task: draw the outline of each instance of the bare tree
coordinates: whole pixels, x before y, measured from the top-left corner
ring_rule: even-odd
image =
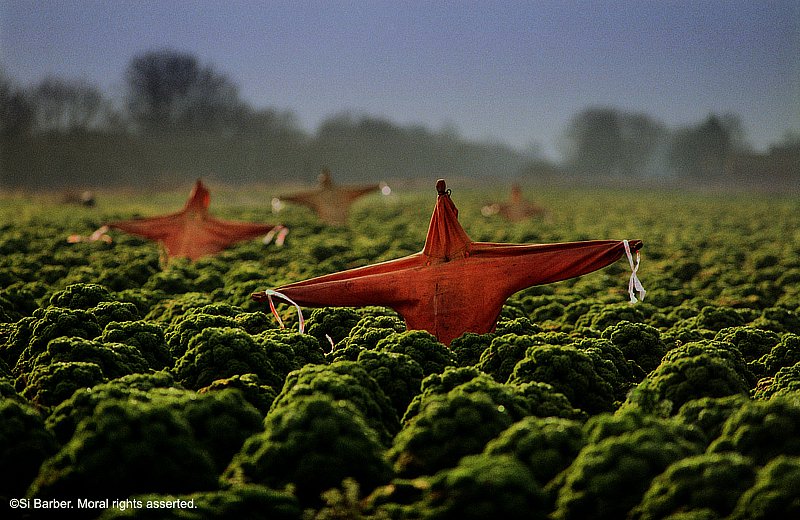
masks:
[[[576,115],[570,123],[566,133],[567,146],[566,163],[574,171],[579,174],[585,174],[616,175],[621,173],[621,161],[623,145],[623,138],[618,112],[611,108],[589,108]]]
[[[46,78],[33,91],[32,97],[35,115],[35,126],[37,131],[48,132],[66,132],[85,131],[104,127],[106,116],[105,112],[108,108],[102,94],[98,88],[80,80],[67,80],[56,78]]]
[[[671,166],[679,175],[695,177],[720,177],[724,175],[727,161],[733,152],[742,147],[743,139],[743,132],[739,118],[729,114],[721,117],[711,113],[702,123],[695,126],[678,130],[673,137],[668,154],[668,158]]]
[[[7,78],[2,69],[0,69],[0,137],[7,138],[24,135],[31,129],[33,121],[33,111],[29,100],[25,93],[14,86],[10,79]]]
[[[645,175],[652,173],[654,161],[661,160],[656,155],[661,144],[667,141],[668,131],[664,126],[645,114],[637,113],[623,113],[620,117],[620,123],[622,136],[621,167],[622,172],[629,176]]]
[[[609,175],[640,176],[646,173],[659,143],[665,139],[666,129],[645,114],[624,112],[613,108],[589,108],[576,115],[571,121],[566,133],[567,142],[566,165],[576,173],[586,175]]]
[[[195,56],[168,49],[145,53],[132,59],[126,71],[127,93],[127,107],[132,120],[140,130],[161,132],[166,131],[215,132],[235,130],[249,109],[239,98],[237,87],[224,75],[217,72],[210,66],[201,66]]]

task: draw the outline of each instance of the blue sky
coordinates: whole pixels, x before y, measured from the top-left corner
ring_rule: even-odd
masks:
[[[164,47],[189,52],[229,76],[252,106],[294,111],[303,127],[313,131],[322,119],[344,111],[386,117],[400,124],[421,124],[433,129],[454,125],[465,137],[505,142],[520,149],[535,141],[552,157],[558,159],[559,143],[570,118],[588,106],[608,106],[645,113],[671,127],[697,123],[711,112],[739,114],[752,145],[760,149],[781,139],[788,130],[800,131],[800,1],[528,1],[290,1],[64,0],[46,1],[0,0],[0,60],[9,75],[22,85],[33,84],[48,75],[86,79],[117,98],[124,92],[124,71],[132,56]]]

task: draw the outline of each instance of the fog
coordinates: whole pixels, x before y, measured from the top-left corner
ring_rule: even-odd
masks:
[[[696,122],[682,127],[670,127],[645,113],[627,111],[611,106],[589,106],[572,116],[563,131],[558,160],[547,159],[534,148],[522,151],[501,143],[465,139],[454,126],[434,130],[421,125],[400,125],[388,119],[364,113],[343,112],[331,114],[313,132],[302,129],[292,111],[251,106],[240,97],[237,81],[192,54],[162,48],[132,56],[122,79],[125,97],[115,102],[97,86],[76,78],[49,77],[35,85],[20,85],[4,71],[0,71],[0,183],[4,189],[84,189],[151,186],[176,187],[199,177],[227,184],[313,182],[322,167],[330,168],[339,182],[446,177],[511,180],[533,183],[647,183],[658,182],[697,186],[708,185],[757,188],[796,186],[800,180],[800,135],[790,133],[763,153],[752,151],[738,114],[697,114]]]

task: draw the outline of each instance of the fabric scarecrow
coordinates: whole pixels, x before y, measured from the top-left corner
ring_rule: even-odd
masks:
[[[633,271],[629,288],[632,302],[634,286],[643,297],[644,291],[638,279],[630,252],[641,249],[642,241],[600,240],[546,244],[512,244],[472,242],[458,221],[458,212],[443,179],[436,184],[438,195],[423,250],[402,258],[322,276],[253,294],[254,300],[272,302],[271,295],[282,297],[302,306],[384,306],[392,308],[404,318],[407,328],[426,330],[446,345],[466,332],[485,333],[493,331],[505,300],[514,293],[531,286],[550,283],[579,276],[600,269],[614,262],[627,252]]]
[[[380,184],[374,184],[359,186],[341,186],[334,184],[329,169],[324,169],[318,178],[319,183],[317,189],[279,197],[280,201],[288,201],[303,205],[312,209],[322,221],[330,225],[339,226],[347,223],[350,208],[356,200],[379,189]]]
[[[240,241],[253,239],[274,232],[284,232],[285,228],[271,224],[263,224],[215,219],[209,213],[210,193],[200,180],[197,181],[183,209],[178,212],[161,216],[112,222],[106,226],[164,244],[168,258],[183,257],[195,260],[203,256],[217,253]]]
[[[518,184],[514,184],[511,189],[511,193],[508,201],[489,204],[483,207],[481,211],[484,216],[489,216],[498,214],[510,222],[518,222],[533,217],[540,217],[546,214],[545,209],[528,201],[523,198],[521,188]]]

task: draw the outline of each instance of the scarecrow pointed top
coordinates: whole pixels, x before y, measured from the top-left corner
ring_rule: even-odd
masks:
[[[511,191],[509,201],[512,204],[519,204],[523,203],[522,192],[520,185],[516,183],[514,183],[511,188]]]
[[[321,173],[318,176],[318,183],[321,188],[326,189],[331,189],[333,186],[333,181],[330,169],[326,167],[322,169]]]
[[[197,179],[195,184],[185,205],[184,209],[203,212],[207,210],[210,204],[210,193],[200,179]]]
[[[424,256],[444,261],[448,261],[454,258],[467,255],[471,241],[458,220],[458,211],[450,196],[450,191],[446,187],[445,179],[438,179],[436,185],[438,195],[436,204],[431,219],[423,252]]]

